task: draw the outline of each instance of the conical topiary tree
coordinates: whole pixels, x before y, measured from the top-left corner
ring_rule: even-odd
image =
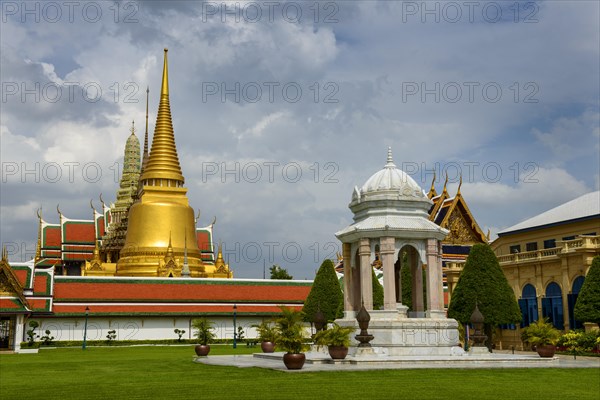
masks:
[[[316,275],[310,292],[306,300],[303,308],[304,318],[309,322],[313,321],[318,307],[324,315],[326,320],[330,322],[343,316],[343,296],[332,260],[326,259],[321,265]]]
[[[590,268],[586,276],[582,287],[577,299],[574,309],[574,315],[575,319],[581,322],[590,322],[600,324],[600,256],[596,256],[593,260]]]
[[[491,344],[492,328],[498,325],[516,323],[520,322],[522,317],[515,295],[499,265],[498,260],[488,244],[477,244],[472,247],[456,287],[453,292],[448,310],[448,316],[455,319],[464,324],[468,323],[477,303],[479,309],[483,315],[486,334],[488,338],[488,348]]]

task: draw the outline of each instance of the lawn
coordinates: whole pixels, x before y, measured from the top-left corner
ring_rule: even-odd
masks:
[[[170,347],[149,347],[89,348],[85,351],[76,348],[42,349],[39,354],[0,355],[0,399],[129,399],[307,399],[436,399],[579,399],[600,399],[600,369],[570,369],[422,370],[390,370],[346,372],[289,373],[264,369],[209,366],[192,362],[193,352],[192,346]],[[233,350],[228,346],[212,346],[211,354],[231,354]],[[242,347],[237,348],[237,354],[250,353],[259,349]]]

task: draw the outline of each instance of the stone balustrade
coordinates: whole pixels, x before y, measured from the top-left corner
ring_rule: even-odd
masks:
[[[557,241],[560,246],[554,248],[531,251],[498,256],[498,260],[501,265],[506,264],[539,260],[545,260],[551,258],[557,258],[559,254],[563,254],[586,249],[596,249],[600,248],[600,236],[581,236],[575,239],[566,241]]]

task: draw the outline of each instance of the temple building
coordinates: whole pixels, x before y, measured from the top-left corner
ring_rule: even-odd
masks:
[[[0,259],[0,349],[20,351],[31,321],[38,322],[37,334],[49,329],[57,341],[82,340],[86,331],[86,340],[105,340],[109,330],[115,330],[116,340],[175,339],[174,329],[186,330],[185,338],[192,338],[192,319],[208,315],[215,324],[217,337],[231,339],[233,335],[232,315],[237,315],[237,326],[243,327],[250,338],[255,335],[252,326],[279,312],[278,304],[300,309],[309,291],[313,281],[290,281],[233,279],[233,273],[223,258],[221,244],[216,255],[213,243],[213,229],[216,219],[208,226],[197,227],[198,217],[189,205],[177,152],[169,102],[167,50],[165,49],[161,92],[155,132],[149,153],[147,122],[143,156],[133,125],[125,147],[124,165],[115,202],[108,207],[100,195],[101,208],[97,211],[91,202],[92,218],[88,220],[68,219],[57,205],[58,223],[48,223],[38,209],[38,240],[34,259],[24,263],[9,262],[5,248]]]
[[[558,330],[583,329],[583,323],[574,319],[573,310],[580,290],[594,257],[600,254],[600,191],[595,191],[584,195],[500,231],[497,238],[491,245],[520,305],[523,319],[520,326],[511,326],[501,330],[499,338],[505,348],[513,345],[520,349],[520,329],[541,318],[547,318]]]

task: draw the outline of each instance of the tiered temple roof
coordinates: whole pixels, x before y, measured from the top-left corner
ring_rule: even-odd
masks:
[[[427,197],[434,203],[429,212],[429,220],[450,231],[449,235],[442,241],[443,253],[443,261],[464,261],[469,253],[471,246],[477,243],[486,243],[490,240],[482,231],[468,207],[466,202],[460,191],[462,183],[462,177],[457,192],[454,196],[450,196],[447,190],[447,176],[442,191],[439,195],[435,189],[435,175],[430,190]]]

